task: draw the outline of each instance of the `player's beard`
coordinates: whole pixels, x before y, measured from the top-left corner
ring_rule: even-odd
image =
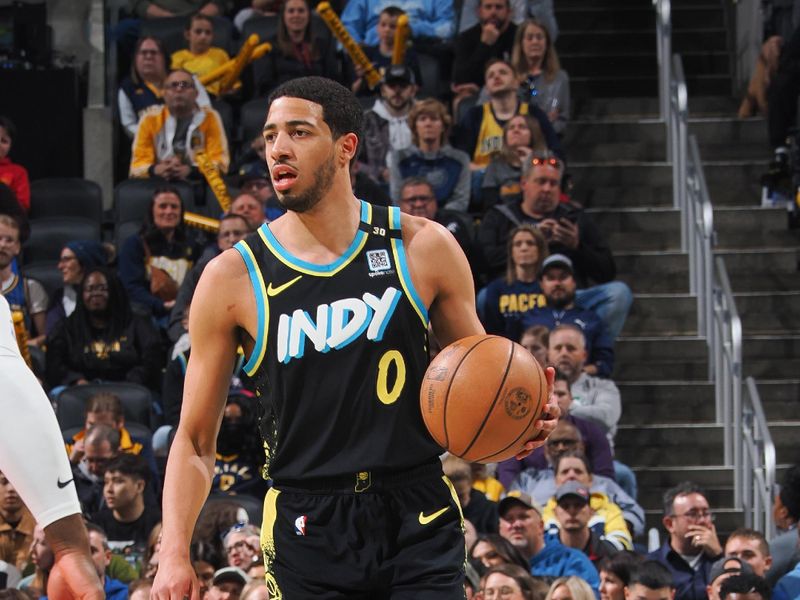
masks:
[[[278,200],[283,207],[294,212],[301,213],[306,212],[312,208],[319,202],[323,195],[331,185],[336,169],[334,157],[334,153],[332,151],[329,158],[321,164],[315,175],[313,184],[306,190],[297,194],[276,192]]]

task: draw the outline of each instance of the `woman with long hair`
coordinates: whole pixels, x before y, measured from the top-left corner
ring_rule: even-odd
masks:
[[[545,600],[595,600],[595,595],[588,583],[579,577],[575,576],[561,577],[553,581],[547,594]]]
[[[260,93],[265,94],[283,82],[299,77],[315,75],[339,80],[340,76],[335,44],[331,35],[317,34],[312,25],[312,4],[307,0],[286,0],[281,7],[277,33],[270,41],[272,49],[265,57],[254,63],[255,77]]]
[[[149,318],[133,314],[124,289],[117,275],[104,267],[96,267],[88,270],[81,286],[75,311],[57,327],[47,344],[46,365],[46,380],[51,387],[86,384],[92,381],[125,381],[143,385],[155,391],[158,386],[163,357],[160,337]]]
[[[548,243],[541,231],[533,224],[521,224],[509,233],[507,245],[507,266],[505,276],[498,278],[487,285],[485,293],[484,323],[487,333],[505,336],[514,341],[519,341],[521,334],[521,320],[524,313],[545,305],[538,278],[542,263],[548,254]]]
[[[505,538],[498,534],[482,534],[477,537],[475,542],[471,547],[469,551],[469,556],[472,561],[480,562],[486,569],[499,565],[506,564],[517,565],[524,568],[529,568],[528,562],[518,549],[514,546]]]
[[[570,101],[569,78],[566,72],[562,69],[549,32],[544,24],[531,17],[518,26],[512,52],[512,64],[523,82],[521,93],[523,97],[534,103],[547,114],[555,129],[559,134],[563,133],[569,118],[570,110]]]
[[[547,152],[545,139],[538,121],[530,116],[520,114],[509,119],[503,127],[503,144],[501,150],[494,155],[486,169],[482,182],[481,189],[482,213],[499,202],[512,203],[521,199],[522,195],[520,183],[523,163],[531,158],[534,153]]]
[[[547,590],[546,584],[530,575],[529,567],[524,568],[516,564],[500,564],[490,568],[481,579],[481,600],[544,600]]]

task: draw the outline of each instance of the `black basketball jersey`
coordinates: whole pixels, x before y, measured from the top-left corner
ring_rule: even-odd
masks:
[[[419,390],[428,361],[427,342],[428,313],[411,282],[401,235],[399,209],[373,206],[362,201],[360,226],[351,245],[339,259],[327,265],[312,264],[291,255],[274,236],[267,224],[235,246],[245,261],[255,293],[258,314],[256,344],[243,370],[253,379],[264,409],[260,430],[265,442],[268,475],[277,481],[335,477],[365,471],[391,471],[405,469],[430,460],[442,452],[425,429],[419,406]]]

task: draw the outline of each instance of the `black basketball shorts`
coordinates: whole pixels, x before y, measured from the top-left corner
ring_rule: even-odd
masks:
[[[454,489],[437,464],[419,467],[400,476],[379,477],[367,472],[354,474],[349,486],[321,489],[277,484],[266,494],[261,536],[270,599],[282,600],[379,599],[404,600],[464,600],[465,546],[461,508]],[[334,481],[340,485],[347,478]]]

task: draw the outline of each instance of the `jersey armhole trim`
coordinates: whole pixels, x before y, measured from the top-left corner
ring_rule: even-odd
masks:
[[[402,237],[390,239],[395,262],[398,267],[398,276],[401,284],[413,308],[420,318],[424,326],[427,328],[429,323],[428,311],[418,294],[414,286],[407,263]],[[393,206],[389,208],[389,228],[393,230],[401,230],[401,215],[399,207]]]
[[[266,287],[252,251],[245,241],[240,241],[234,246],[243,258],[248,271],[256,301],[257,315],[257,334],[253,350],[243,369],[247,375],[252,377],[261,363],[265,353],[269,322],[269,312],[267,300]]]

